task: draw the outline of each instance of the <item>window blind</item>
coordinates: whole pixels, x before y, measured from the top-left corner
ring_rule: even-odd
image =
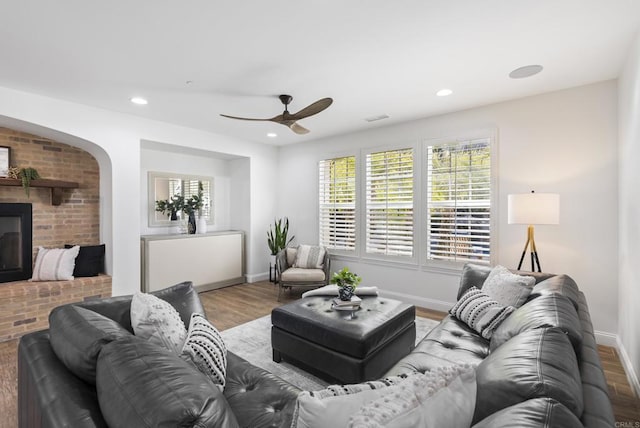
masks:
[[[427,146],[427,260],[444,260],[464,262],[468,261],[489,264],[490,260],[491,220],[491,171],[490,144],[488,138]]]
[[[371,153],[366,156],[366,252],[373,254],[404,256],[413,257],[413,228],[414,224],[413,201],[413,149],[405,149]]]
[[[355,156],[343,157],[319,161],[319,241],[321,245],[331,249],[351,252],[355,252],[356,246],[356,161]]]

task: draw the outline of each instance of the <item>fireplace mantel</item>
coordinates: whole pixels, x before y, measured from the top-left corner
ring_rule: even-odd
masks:
[[[63,189],[71,189],[79,187],[79,183],[58,180],[46,179],[39,179],[30,181],[30,187],[51,188],[51,205],[57,206],[61,204]],[[0,186],[22,186],[21,180],[9,178],[0,178]]]

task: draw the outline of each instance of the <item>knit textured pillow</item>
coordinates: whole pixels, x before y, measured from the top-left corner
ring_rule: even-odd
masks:
[[[171,350],[179,355],[187,335],[187,330],[177,310],[168,302],[150,294],[142,293],[136,293],[131,300],[131,305],[130,314],[132,327],[136,336],[143,338],[157,345]]]
[[[494,330],[516,309],[511,306],[503,306],[483,292],[475,287],[472,287],[464,293],[454,306],[450,309],[449,313],[466,324],[486,339],[490,339]]]
[[[326,250],[322,247],[316,246],[303,245],[299,245],[296,256],[294,267],[300,268],[313,269],[319,269],[323,268],[323,263]]]
[[[31,281],[46,281],[69,280],[74,280],[73,274],[75,265],[75,261],[80,249],[79,245],[68,249],[46,249],[40,246],[38,251]]]
[[[214,384],[223,390],[226,382],[227,350],[223,340],[217,329],[202,315],[197,313],[192,313],[186,340],[182,349],[182,357],[189,360],[204,374],[209,377]]]

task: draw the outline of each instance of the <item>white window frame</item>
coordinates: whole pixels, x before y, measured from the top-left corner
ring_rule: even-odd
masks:
[[[421,217],[419,191],[420,175],[420,154],[419,145],[415,143],[400,144],[388,145],[365,149],[361,150],[360,163],[360,168],[361,172],[359,181],[360,185],[359,192],[360,205],[361,207],[359,220],[361,231],[359,234],[362,261],[389,262],[397,264],[417,265],[419,260],[420,236],[418,225]],[[367,182],[366,170],[367,156],[374,153],[399,150],[408,149],[413,150],[413,245],[412,256],[390,255],[370,253],[366,252],[367,202],[366,200]]]
[[[489,140],[490,154],[491,158],[490,177],[490,264],[494,265],[497,259],[499,198],[498,179],[497,175],[498,169],[498,149],[497,134],[495,130],[482,130],[473,132],[458,134],[454,137],[449,137],[424,140],[421,146],[421,168],[423,175],[421,192],[423,213],[420,226],[422,240],[423,244],[420,249],[420,255],[421,263],[425,270],[459,271],[467,261],[430,260],[427,253],[429,236],[429,229],[427,225],[428,217],[428,170],[427,155],[429,146],[483,139]]]
[[[361,231],[360,220],[360,171],[360,154],[352,151],[348,152],[343,152],[327,154],[316,159],[316,173],[315,177],[316,181],[316,193],[316,221],[315,223],[317,228],[316,233],[319,245],[323,245],[320,242],[320,197],[319,193],[320,189],[320,162],[348,157],[355,157],[355,212],[354,216],[355,226],[355,248],[353,251],[328,247],[329,252],[333,255],[341,256],[348,259],[355,259],[359,258],[360,252],[360,235]]]

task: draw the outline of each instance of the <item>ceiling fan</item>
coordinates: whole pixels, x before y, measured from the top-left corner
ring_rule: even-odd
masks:
[[[310,131],[297,123],[298,120],[317,114],[329,107],[333,102],[332,98],[324,98],[317,101],[304,108],[296,113],[291,114],[288,110],[288,105],[292,102],[293,97],[289,95],[280,95],[279,98],[286,108],[283,113],[274,117],[265,119],[260,119],[239,117],[221,114],[221,116],[234,119],[254,121],[269,121],[281,124],[290,128],[294,132],[298,134],[306,134]]]

